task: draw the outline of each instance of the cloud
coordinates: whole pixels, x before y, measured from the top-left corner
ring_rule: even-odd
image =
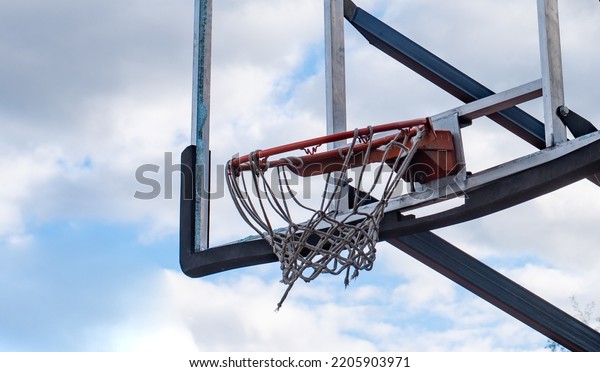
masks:
[[[12,37],[0,39],[0,45],[7,50],[0,74],[5,83],[0,91],[0,118],[5,135],[1,138],[3,172],[11,183],[3,187],[2,207],[4,220],[13,220],[0,230],[0,237],[11,231],[26,236],[29,225],[53,219],[104,218],[138,222],[146,220],[154,229],[172,234],[177,230],[177,203],[172,200],[157,200],[140,204],[132,195],[141,187],[134,178],[137,167],[147,163],[159,164],[164,172],[164,152],[174,152],[176,164],[189,135],[189,119],[191,52],[191,16],[187,15],[189,4],[176,4],[165,8],[164,2],[141,2],[124,4],[119,2],[78,2],[63,1],[49,6],[44,2],[28,2],[3,6],[1,27],[8,29],[3,34]]]
[[[196,349],[202,351],[296,351],[319,350],[357,351],[374,350],[374,346],[367,341],[344,334],[352,320],[352,310],[357,308],[345,308],[329,303],[311,309],[294,299],[290,300],[280,312],[274,312],[275,306],[283,291],[284,287],[275,282],[269,284],[255,276],[243,275],[234,275],[230,278],[216,281],[208,280],[191,280],[173,272],[167,271],[162,274],[165,285],[164,305],[167,313],[166,319],[174,323],[173,328],[188,330],[182,334],[193,336]]]
[[[455,351],[532,350],[532,345],[543,347],[544,338],[488,304],[465,292],[452,289],[452,299],[432,297],[420,302],[421,306],[415,309],[413,295],[423,288],[423,282],[408,282],[406,292],[390,291],[394,284],[380,283],[378,287],[362,284],[363,275],[345,291],[339,277],[323,277],[308,285],[298,284],[280,311],[273,311],[284,287],[273,279],[273,271],[261,279],[247,270],[242,274],[231,273],[214,279],[190,279],[172,271],[164,271],[160,276],[162,305],[151,313],[160,314],[160,318],[152,319],[152,325],[141,326],[142,332],[135,337],[122,337],[123,333],[132,335],[130,322],[114,328],[113,340],[128,340],[125,349],[137,349],[150,345],[160,348],[159,334],[168,333],[172,338],[161,340],[165,345],[170,342],[189,348],[193,338],[193,348],[200,351],[390,351],[396,350],[415,351]],[[375,274],[365,272],[364,277]],[[515,342],[515,335],[519,335],[519,341]],[[412,269],[407,264],[404,269]]]
[[[143,86],[152,71],[161,73],[163,79],[178,76],[187,66],[186,43],[190,36],[186,27],[191,24],[192,18],[186,15],[186,6],[167,7],[160,1],[138,1],[125,3],[112,1],[100,2],[74,2],[62,0],[52,4],[42,1],[32,1],[3,5],[2,22],[3,34],[11,37],[2,39],[2,45],[6,50],[4,61],[0,74],[4,81],[1,100],[3,112],[18,114],[19,119],[43,120],[45,124],[65,129],[65,125],[75,126],[82,106],[86,101],[102,94],[113,94],[135,81]],[[152,80],[160,77],[154,74]]]
[[[21,246],[30,240],[26,227],[27,221],[26,213],[22,208],[24,203],[33,197],[39,201],[39,195],[35,196],[29,193],[33,190],[42,190],[45,180],[54,176],[57,171],[57,165],[51,160],[59,151],[51,146],[41,146],[32,153],[25,154],[17,151],[4,149],[0,158],[0,174],[3,181],[2,191],[0,197],[0,242],[4,241],[10,246]]]

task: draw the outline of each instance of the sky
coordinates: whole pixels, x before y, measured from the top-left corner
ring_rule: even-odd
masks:
[[[177,167],[181,151],[190,143],[193,17],[193,0],[0,1],[0,303],[0,351],[545,351],[546,338],[386,243],[380,243],[374,269],[361,275],[345,290],[342,276],[323,276],[308,284],[297,284],[279,313],[273,311],[283,292],[278,265],[260,265],[192,280],[180,272],[178,260],[179,186]],[[323,1],[215,0],[211,105],[211,144],[215,168],[235,154],[325,134],[323,35]],[[570,299],[574,295],[581,307],[599,300],[600,262],[596,251],[600,189],[584,180],[555,192],[484,218],[434,232],[571,314],[577,314]],[[358,5],[497,92],[540,78],[535,0],[460,0],[456,1],[356,0]],[[461,103],[369,45],[350,25],[346,25],[346,49],[348,124],[350,128],[433,115],[457,106]],[[590,0],[560,1],[561,29],[566,105],[594,123],[600,123],[599,88],[600,3]],[[483,117],[463,131],[467,168],[476,171],[534,152],[534,148]],[[219,245],[249,234],[218,180],[212,208],[211,244]],[[144,174],[161,185],[159,196],[150,199],[134,197],[151,190],[136,180],[136,170],[149,164],[159,171]],[[541,119],[541,100],[521,106]]]

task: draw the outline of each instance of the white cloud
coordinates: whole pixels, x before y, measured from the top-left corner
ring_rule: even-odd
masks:
[[[2,180],[2,191],[0,195],[0,243],[4,240],[11,246],[21,246],[31,240],[26,228],[27,222],[27,216],[23,208],[23,204],[30,200],[43,201],[44,196],[46,179],[54,177],[58,171],[59,166],[56,161],[61,151],[53,146],[43,145],[31,153],[20,152],[15,150],[11,151],[4,150],[0,159],[0,176]]]
[[[339,281],[326,279],[309,285],[298,285],[279,312],[274,312],[274,306],[282,292],[283,285],[268,282],[253,275],[232,275],[215,280],[189,279],[178,273],[163,271],[159,276],[162,283],[156,293],[162,301],[146,308],[145,317],[113,326],[105,342],[120,350],[161,350],[238,351],[391,351],[395,350],[416,351],[472,351],[517,350],[542,348],[545,339],[505,314],[498,317],[499,311],[471,296],[457,298],[457,302],[435,310],[413,311],[409,300],[399,305],[384,295],[373,301],[372,297],[359,294],[367,290],[379,295],[379,290],[353,282],[350,292],[344,290]],[[416,324],[429,321],[440,322],[440,326],[426,325],[424,329]],[[437,304],[437,299],[430,298],[429,305]],[[415,282],[412,286],[417,290],[422,283]],[[402,314],[411,313],[408,318]]]
[[[20,234],[26,236],[33,225],[55,219],[115,219],[121,221],[150,221],[149,225],[172,234],[177,230],[177,202],[170,200],[139,203],[132,197],[138,186],[134,177],[136,168],[145,163],[161,164],[164,151],[174,151],[176,161],[189,133],[189,73],[191,50],[191,17],[185,16],[189,4],[159,9],[165,6],[160,2],[146,2],[138,7],[120,3],[82,4],[74,6],[72,2],[53,3],[52,9],[44,13],[45,3],[29,9],[25,4],[3,5],[3,27],[11,27],[24,32],[3,32],[23,41],[1,40],[0,45],[11,48],[4,65],[12,69],[0,71],[11,84],[5,86],[1,93],[4,98],[0,117],[6,136],[2,135],[2,164],[3,194],[0,198],[2,225],[0,236]],[[29,60],[18,62],[18,56],[30,55]],[[81,10],[95,17],[80,17]],[[61,7],[65,10],[57,13],[53,11]]]
[[[173,272],[165,272],[166,294],[165,305],[168,310],[170,319],[186,329],[193,335],[197,349],[201,351],[268,351],[341,350],[374,350],[374,346],[367,341],[350,337],[344,333],[352,321],[352,309],[344,308],[328,303],[318,306],[315,310],[295,300],[296,294],[287,301],[281,311],[275,312],[275,306],[285,287],[277,283],[268,284],[254,276],[237,276],[221,281],[191,280]]]

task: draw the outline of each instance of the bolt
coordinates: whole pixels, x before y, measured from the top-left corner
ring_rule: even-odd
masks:
[[[569,109],[565,106],[563,105],[558,108],[559,115],[560,114],[562,116],[567,116],[569,113]]]

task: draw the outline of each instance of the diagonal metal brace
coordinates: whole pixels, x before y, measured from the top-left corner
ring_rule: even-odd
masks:
[[[500,309],[572,351],[600,351],[600,334],[588,326],[501,274],[431,232],[423,232],[417,234],[388,239],[387,242],[440,273]]]

